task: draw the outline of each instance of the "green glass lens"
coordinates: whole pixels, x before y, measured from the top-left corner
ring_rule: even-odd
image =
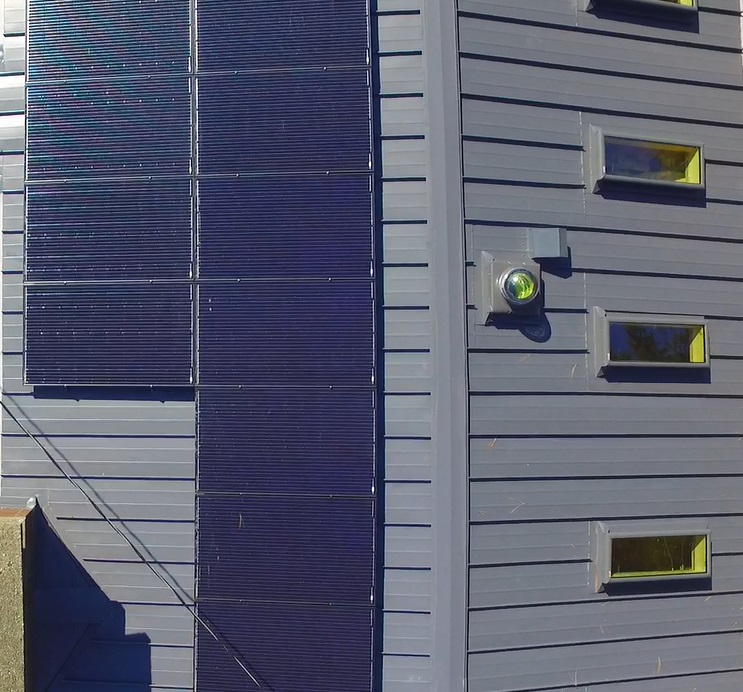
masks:
[[[524,304],[529,302],[535,298],[539,289],[538,279],[533,273],[525,269],[514,269],[505,278],[503,285],[503,293],[508,301],[517,304]]]

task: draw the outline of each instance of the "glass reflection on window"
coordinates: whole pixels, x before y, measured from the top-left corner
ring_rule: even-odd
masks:
[[[609,328],[610,362],[664,363],[706,363],[704,326],[688,325],[683,326],[611,322]]]
[[[604,142],[605,150],[605,175],[679,183],[694,185],[701,183],[700,150],[696,147],[692,147],[640,141],[611,137],[606,137]]]
[[[616,538],[612,542],[611,578],[628,578],[650,576],[665,576],[703,574],[707,571],[706,550],[706,536],[648,536],[640,537]]]

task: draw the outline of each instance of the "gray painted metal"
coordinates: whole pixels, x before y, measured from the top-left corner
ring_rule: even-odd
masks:
[[[3,32],[4,36],[21,35],[25,35],[26,27],[26,2],[23,0],[2,0],[2,5],[0,5],[2,9],[3,27]]]
[[[728,476],[739,472],[741,447],[740,435],[725,437],[669,437],[645,436],[637,438],[625,438],[613,433],[607,436],[571,437],[527,436],[521,437],[492,437],[472,438],[470,445],[470,474],[472,480],[505,479],[569,479],[590,477],[605,478],[641,478],[649,476],[661,477],[672,474],[700,477],[707,476]]]
[[[695,85],[700,97],[687,102],[688,86],[675,82],[665,82],[662,90],[655,88],[651,80],[638,80],[628,76],[582,72],[580,81],[575,79],[574,69],[560,69],[554,65],[536,67],[524,64],[485,60],[463,57],[461,61],[462,69],[462,89],[464,94],[501,99],[508,92],[509,98],[520,101],[535,101],[568,107],[642,115],[650,115],[670,119],[679,119],[680,103],[684,103],[682,119],[733,124],[739,123],[739,108],[742,97],[740,93],[711,85]]]
[[[580,644],[586,636],[597,637],[604,642],[616,642],[633,637],[640,625],[648,636],[661,637],[681,636],[693,633],[702,633],[724,621],[724,629],[733,632],[739,631],[740,624],[736,615],[736,595],[723,594],[707,607],[700,608],[706,595],[694,595],[659,604],[653,600],[625,603],[619,601],[576,603],[552,606],[549,610],[538,606],[500,610],[483,610],[474,612],[471,617],[470,647],[479,652],[534,646]],[[673,616],[674,609],[681,609],[691,606],[695,616],[682,619]],[[498,624],[507,622],[510,631],[505,635]]]
[[[434,592],[432,571],[434,566],[432,476],[432,387],[433,383],[430,260],[430,228],[427,204],[427,149],[425,140],[427,113],[424,98],[422,3],[418,0],[380,0],[376,20],[379,48],[378,62],[381,81],[378,103],[381,129],[384,320],[385,517],[384,542],[383,692],[423,692],[431,689],[433,678],[431,659],[433,650]]]
[[[542,689],[557,682],[562,685],[577,685],[612,680],[634,680],[660,676],[679,676],[702,672],[725,672],[739,665],[739,645],[740,635],[736,632],[721,634],[657,640],[649,647],[646,642],[628,641],[561,647],[557,649],[546,649],[540,653],[539,665],[535,665],[534,650],[473,654],[470,669],[470,691],[475,692],[488,692],[495,687],[511,691]],[[504,670],[507,661],[509,674]],[[504,672],[496,675],[497,670]]]
[[[432,230],[432,250],[431,257],[433,328],[432,336],[434,373],[432,397],[433,411],[433,494],[435,511],[434,532],[434,636],[432,649],[434,677],[431,689],[441,692],[456,692],[466,688],[465,639],[462,635],[466,628],[466,590],[465,586],[467,534],[463,513],[467,500],[465,459],[467,442],[465,297],[464,282],[463,204],[459,173],[463,166],[458,136],[460,131],[459,74],[456,62],[459,48],[456,9],[452,2],[427,3],[424,13],[427,102],[429,107],[428,151],[429,220]]]
[[[566,68],[606,70],[634,75],[670,79],[695,80],[709,84],[743,86],[743,75],[738,68],[740,64],[739,56],[734,50],[721,53],[705,48],[690,52],[686,46],[669,44],[661,53],[654,43],[641,40],[636,35],[632,36],[576,31],[574,27],[553,27],[530,24],[488,22],[478,18],[463,17],[460,24],[461,52],[482,57],[557,63]]]
[[[493,609],[499,612],[508,607],[538,607],[549,615],[549,607],[558,604],[576,604],[588,601],[605,604],[612,598],[601,594],[585,595],[595,590],[587,585],[591,569],[589,562],[530,563],[489,567],[470,567],[470,615],[479,610]],[[712,563],[714,589],[719,592],[739,592],[742,584],[740,556],[713,556]],[[702,613],[680,609],[677,603],[662,600],[669,607],[665,616],[681,619],[700,617]],[[709,593],[696,591],[687,593],[687,599],[694,595],[704,595],[708,603],[716,600],[717,595],[711,598]],[[644,631],[640,628],[631,639],[637,641],[643,639]],[[583,643],[588,644],[601,640],[596,632],[593,638],[585,638]],[[710,632],[725,632],[725,625],[720,625],[718,630],[713,624]],[[509,674],[505,658],[500,671],[504,675]],[[499,628],[496,632],[502,635],[509,634],[509,629]],[[646,596],[636,599],[644,603],[650,600]],[[541,653],[538,646],[532,651],[533,655]],[[556,685],[565,684],[558,681]]]
[[[464,459],[466,454],[463,260],[462,249],[455,13],[446,3],[388,0],[377,9],[389,13],[378,17],[381,84],[384,249],[386,485],[384,664],[383,687],[386,692],[413,692],[433,690],[453,692],[464,685],[465,549],[466,544]],[[406,51],[406,55],[390,55],[388,51]]]
[[[736,0],[703,0],[698,3],[700,9],[698,30],[694,32],[680,32],[659,22],[647,25],[632,21],[613,20],[607,28],[606,20],[578,10],[578,3],[574,0],[555,0],[545,7],[531,2],[523,3],[518,0],[459,0],[460,13],[476,13],[495,19],[517,20],[525,22],[550,24],[556,28],[575,27],[591,29],[602,34],[620,34],[629,37],[643,37],[672,44],[677,43],[724,48],[734,51],[740,48],[737,23],[727,15],[714,11],[721,10],[737,14],[740,10]]]
[[[462,92],[462,138],[467,260],[470,440],[468,692],[539,690],[598,692],[729,691],[739,688],[741,620],[737,617],[743,573],[743,472],[743,387],[740,232],[742,129],[740,5],[737,0],[701,0],[696,32],[665,24],[582,12],[574,0],[459,0]],[[614,596],[595,592],[591,583],[592,521],[614,521],[646,528],[655,520],[701,520],[711,528],[712,590]],[[612,311],[703,316],[708,320],[711,359],[708,377],[626,378],[616,382],[595,376],[593,306]],[[703,202],[594,194],[587,185],[590,128],[645,137],[704,143],[707,191]],[[526,252],[529,226],[566,226],[571,263],[543,267],[545,310],[540,321],[482,326],[478,318],[480,252],[501,256]]]

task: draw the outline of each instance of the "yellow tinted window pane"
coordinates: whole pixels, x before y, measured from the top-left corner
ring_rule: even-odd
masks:
[[[697,185],[701,183],[701,151],[697,148],[689,161],[686,172],[685,180],[684,182]]]
[[[606,137],[604,141],[605,175],[612,176],[695,185],[700,185],[702,181],[702,163],[701,152],[698,147],[650,142],[613,137]]]
[[[611,579],[700,575],[707,573],[707,536],[651,536],[620,538],[613,538],[611,548]]]
[[[667,2],[684,6],[693,7],[694,5],[694,0],[664,0]]]
[[[706,363],[706,348],[705,331],[703,327],[698,327],[690,345],[690,363]]]

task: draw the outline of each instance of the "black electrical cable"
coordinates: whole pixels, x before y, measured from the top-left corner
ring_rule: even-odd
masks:
[[[223,641],[206,620],[197,613],[194,607],[189,604],[169,581],[153,567],[142,552],[130,539],[105,513],[88,493],[64,468],[53,456],[33,433],[28,430],[8,407],[3,398],[0,398],[0,405],[26,436],[36,444],[55,467],[85,498],[97,513],[129,546],[135,554],[160,581],[173,593],[181,605],[187,609],[197,623],[203,627],[213,638],[235,661],[260,691],[265,689],[258,679],[242,661],[227,643]],[[4,397],[6,392],[0,392]]]

